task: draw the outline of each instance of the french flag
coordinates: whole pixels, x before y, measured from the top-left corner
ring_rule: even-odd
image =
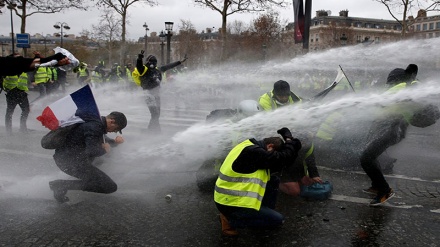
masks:
[[[37,117],[37,120],[41,122],[43,126],[51,130],[54,130],[60,127],[65,127],[77,123],[85,122],[80,116],[86,116],[94,118],[100,119],[100,114],[92,92],[90,87],[87,83],[87,85],[74,92],[73,93],[54,102],[45,108],[40,116]]]

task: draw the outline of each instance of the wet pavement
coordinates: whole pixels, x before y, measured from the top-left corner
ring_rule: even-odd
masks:
[[[319,168],[321,177],[333,183],[334,191],[331,199],[324,201],[311,201],[300,198],[293,198],[280,193],[277,208],[287,219],[281,228],[268,231],[244,229],[239,230],[239,236],[234,238],[221,236],[219,217],[213,201],[213,195],[199,190],[195,182],[198,164],[182,165],[179,157],[174,157],[174,163],[170,162],[169,157],[150,159],[135,155],[128,157],[124,155],[132,146],[122,146],[109,156],[102,159],[100,166],[118,185],[118,191],[109,195],[70,191],[68,195],[71,202],[61,205],[54,200],[48,186],[50,180],[66,177],[55,165],[51,156],[54,151],[41,149],[39,142],[46,131],[37,123],[30,122],[29,127],[34,130],[27,134],[18,133],[16,127],[12,136],[5,135],[4,126],[0,124],[0,246],[431,246],[440,246],[440,176],[438,149],[439,124],[420,130],[411,129],[406,139],[397,147],[391,148],[388,153],[397,159],[394,170],[386,177],[397,195],[382,207],[368,207],[369,196],[360,190],[369,187],[369,180],[362,171],[346,171],[326,167],[323,163]],[[203,120],[209,111],[205,108],[191,111],[165,107],[162,115],[164,135],[159,138],[145,132],[145,123],[135,121],[124,133],[127,144],[141,138],[159,144],[190,125]],[[42,111],[34,110],[29,119],[33,119]],[[0,115],[4,115],[4,104],[2,100]],[[416,146],[422,146],[416,155],[413,150]],[[16,109],[15,117],[21,110]],[[170,200],[165,199],[167,195],[171,196]]]

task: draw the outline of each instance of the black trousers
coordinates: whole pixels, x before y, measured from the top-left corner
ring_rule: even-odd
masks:
[[[368,134],[366,147],[360,157],[360,162],[363,169],[372,181],[372,187],[377,189],[380,194],[387,193],[390,187],[383,175],[380,165],[377,159],[387,148],[400,142],[405,136],[408,124],[402,117],[391,117],[388,119],[384,119],[373,122]]]
[[[99,169],[92,164],[93,160],[83,159],[74,159],[63,156],[54,155],[54,159],[57,166],[64,172],[69,175],[79,179],[80,180],[62,180],[63,188],[70,190],[81,190],[91,192],[99,193],[103,193],[107,194],[115,192],[117,189],[117,185],[109,176]]]
[[[13,89],[8,91],[6,95],[7,107],[5,118],[5,125],[6,129],[8,132],[12,132],[12,117],[14,112],[17,105],[21,108],[22,111],[20,119],[20,130],[22,131],[26,131],[27,129],[27,123],[26,125],[27,120],[30,110],[29,104],[28,97],[27,93],[25,91],[15,88]]]

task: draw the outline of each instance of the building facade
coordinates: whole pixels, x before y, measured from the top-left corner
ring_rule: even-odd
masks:
[[[433,16],[429,17],[427,16],[427,12],[424,10],[419,10],[416,19],[411,16],[408,18],[410,23],[409,28],[409,34],[412,36],[417,39],[436,38],[440,37],[440,15]]]
[[[309,49],[310,51],[321,50],[348,45],[352,45],[360,43],[373,43],[394,42],[400,40],[401,36],[402,27],[397,21],[389,20],[366,18],[348,16],[348,10],[343,10],[339,12],[339,16],[331,16],[330,11],[319,10],[311,21],[310,32]]]

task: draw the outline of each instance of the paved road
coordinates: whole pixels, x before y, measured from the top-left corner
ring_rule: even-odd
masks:
[[[238,238],[221,237],[218,214],[211,193],[200,192],[195,183],[195,172],[199,164],[186,164],[183,158],[171,157],[148,157],[148,149],[160,146],[177,131],[185,129],[188,125],[181,119],[187,119],[190,124],[203,120],[208,109],[200,109],[192,112],[186,109],[165,108],[162,119],[171,119],[164,126],[164,135],[160,138],[146,134],[141,118],[134,120],[133,126],[123,133],[127,143],[117,149],[108,157],[104,157],[100,166],[105,171],[116,181],[119,187],[116,193],[105,195],[81,192],[69,192],[70,203],[61,206],[55,202],[48,187],[48,181],[66,176],[58,170],[51,157],[52,151],[42,149],[39,145],[40,138],[46,132],[36,123],[29,123],[34,130],[28,135],[16,133],[12,136],[5,136],[4,125],[0,127],[0,246],[432,246],[440,246],[440,172],[438,168],[439,130],[438,124],[427,129],[410,131],[402,144],[390,150],[388,154],[398,158],[395,169],[387,178],[398,195],[388,204],[376,209],[368,206],[369,197],[360,190],[369,186],[368,178],[361,171],[345,171],[320,167],[321,177],[334,183],[333,197],[326,201],[308,201],[301,198],[293,198],[280,194],[277,209],[287,217],[283,228],[270,231],[241,230]],[[146,146],[137,153],[132,150],[144,145]],[[165,198],[168,193],[172,197],[169,202]],[[30,119],[40,113],[35,110]],[[3,104],[0,115],[4,114]]]

